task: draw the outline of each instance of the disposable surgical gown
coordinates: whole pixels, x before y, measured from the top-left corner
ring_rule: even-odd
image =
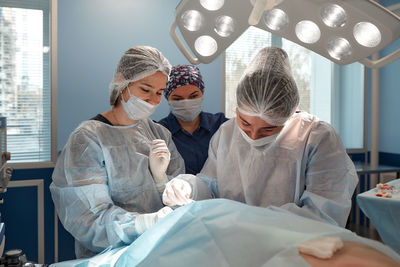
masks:
[[[155,139],[161,139],[165,140],[171,154],[171,158],[167,172],[169,180],[179,174],[184,172],[184,162],[176,148],[167,129],[147,118],[131,126],[113,126],[94,120],[85,121],[71,134],[67,143],[58,159],[53,175],[53,181],[50,187],[52,197],[60,219],[64,227],[75,237],[75,251],[78,258],[91,256],[107,248],[127,245],[133,242],[138,236],[135,229],[135,218],[138,213],[154,213],[163,207],[162,200],[153,180],[149,167],[148,158],[151,142]]]
[[[330,125],[305,112],[301,112],[296,114],[288,120],[274,142],[258,147],[252,146],[242,137],[235,119],[232,119],[221,126],[210,141],[209,156],[201,172],[197,177],[207,184],[207,188],[214,197],[231,199],[255,206],[265,207],[272,205],[280,207],[302,216],[341,226],[345,226],[351,207],[351,198],[358,181],[354,166],[347,154],[340,138]],[[195,188],[194,193],[200,191]],[[196,200],[196,193],[192,196]]]

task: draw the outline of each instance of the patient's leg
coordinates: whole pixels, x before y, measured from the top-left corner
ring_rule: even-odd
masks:
[[[350,242],[344,242],[343,248],[339,250],[329,259],[319,259],[315,257],[308,255],[300,253],[300,254],[311,266],[316,267],[358,267],[400,267],[400,264],[395,262],[394,260],[382,253],[372,248],[358,243]]]

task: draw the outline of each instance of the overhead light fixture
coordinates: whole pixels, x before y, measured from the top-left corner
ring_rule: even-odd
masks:
[[[368,57],[386,47],[400,36],[400,17],[394,12],[382,6],[373,0],[275,0],[182,0],[177,6],[175,20],[171,26],[170,34],[181,51],[192,64],[210,63],[235,41],[248,27],[253,26],[268,31],[309,49],[341,65],[346,65],[357,61],[371,68],[378,68],[400,58],[400,49],[378,60],[370,60]],[[176,33],[178,28],[183,40]]]

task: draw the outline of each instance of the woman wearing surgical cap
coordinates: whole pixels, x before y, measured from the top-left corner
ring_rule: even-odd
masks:
[[[166,183],[171,178],[184,172],[184,163],[171,138],[170,132],[149,118],[160,102],[171,67],[168,61],[157,49],[146,46],[137,46],[126,51],[121,58],[115,72],[114,78],[110,86],[110,99],[111,109],[89,120],[83,122],[73,131],[59,157],[52,176],[53,181],[49,188],[59,217],[64,226],[75,238],[75,251],[77,258],[90,257],[106,249],[130,244],[141,234],[162,218],[172,211],[170,207],[164,207],[161,196]]]
[[[208,151],[210,139],[220,126],[227,119],[223,113],[212,114],[207,112],[202,111],[202,107],[204,88],[204,83],[199,69],[193,65],[177,65],[172,68],[164,93],[170,107],[170,114],[158,122],[171,131],[173,140],[178,150],[185,162],[186,173],[191,174],[196,174],[200,172],[208,156]]]
[[[213,197],[231,199],[259,207],[277,206],[302,216],[344,227],[351,208],[351,198],[358,181],[355,169],[339,136],[329,124],[305,112],[295,112],[299,102],[299,93],[291,73],[286,52],[280,48],[270,47],[259,51],[246,70],[237,87],[237,106],[236,117],[223,124],[211,140],[208,159],[198,177],[190,175],[181,175],[169,182],[163,194],[163,202],[169,205],[174,204],[183,205],[204,197],[206,192]]]

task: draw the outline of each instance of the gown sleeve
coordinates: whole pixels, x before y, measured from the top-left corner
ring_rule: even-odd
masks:
[[[131,243],[136,239],[138,235],[135,228],[135,220],[137,213],[133,212],[129,212],[115,205],[111,199],[103,152],[95,136],[87,130],[81,128],[72,133],[66,145],[58,159],[53,175],[53,181],[50,187],[52,198],[60,219],[63,225],[81,245],[94,252],[100,252],[108,247],[117,247]]]
[[[315,219],[344,227],[346,223],[351,207],[351,199],[358,181],[358,177],[356,173],[354,165],[347,154],[344,146],[339,136],[331,126],[326,123],[322,122],[311,133],[309,137],[309,145],[307,145],[303,161],[306,161],[304,186],[305,188],[299,199],[298,203],[288,203],[280,207],[302,216]]]

